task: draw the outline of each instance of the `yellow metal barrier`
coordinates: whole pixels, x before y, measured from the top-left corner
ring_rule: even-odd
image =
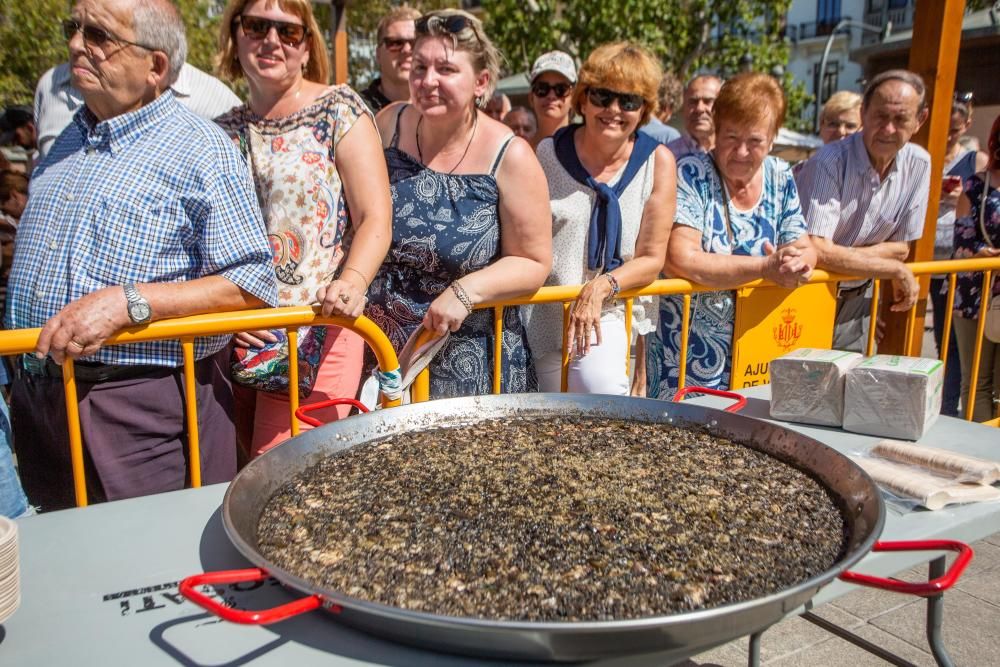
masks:
[[[566,391],[569,360],[567,334],[571,306],[584,285],[544,287],[534,293],[500,302],[486,302],[477,305],[476,309],[493,309],[495,314],[494,366],[493,393],[501,393],[500,375],[502,348],[501,332],[503,307],[522,305],[561,303],[563,308],[562,391]],[[719,290],[682,279],[672,278],[658,280],[644,287],[622,291],[616,298],[626,301],[626,339],[631,340],[631,304],[634,297],[656,295],[683,295],[683,304],[678,386],[682,389],[686,384],[686,373],[690,320],[691,294]],[[930,275],[949,274],[949,289],[944,323],[945,337],[942,341],[941,360],[947,365],[947,352],[953,314],[956,274],[984,271],[983,283],[985,295],[993,272],[1000,269],[1000,258],[920,262],[908,264],[916,277],[927,279]],[[874,280],[871,310],[871,322],[865,354],[872,355],[875,350],[875,338],[881,280]],[[417,402],[429,400],[429,366],[416,379],[411,389],[412,401]],[[815,269],[809,283],[823,283],[858,280],[858,276],[835,274]],[[988,304],[988,295],[980,311],[975,348],[973,368],[978,368],[985,324],[985,314]],[[923,335],[914,328],[916,310],[911,308],[907,319],[906,342],[908,349],[915,335]],[[965,415],[971,421],[976,387],[976,378],[974,372],[971,379]],[[735,288],[774,286],[770,281],[756,280]],[[427,341],[434,335],[425,331],[420,337],[418,345]],[[628,360],[625,366],[628,373]]]
[[[195,398],[194,341],[198,337],[265,329],[287,329],[289,343],[290,390],[289,395],[291,429],[294,436],[299,433],[298,422],[294,415],[299,406],[297,387],[297,327],[312,325],[332,325],[351,330],[361,336],[372,349],[381,371],[398,370],[397,356],[385,334],[369,318],[322,317],[316,309],[309,307],[287,307],[270,309],[199,315],[156,322],[146,326],[127,329],[109,338],[104,345],[124,344],[160,340],[179,339],[182,347],[185,384],[185,400],[191,485],[198,488],[201,484],[200,445],[198,435],[197,407]],[[75,495],[78,507],[87,505],[83,450],[74,367],[72,360],[68,360],[62,365]],[[0,355],[26,354],[34,351],[41,328],[0,332]],[[386,408],[398,405],[399,399],[388,400],[384,395],[381,402]]]

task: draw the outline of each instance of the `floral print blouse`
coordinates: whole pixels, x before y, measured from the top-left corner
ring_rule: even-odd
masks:
[[[972,257],[981,250],[988,247],[979,228],[980,208],[983,204],[984,182],[977,174],[966,181],[964,191],[971,204],[970,215],[957,219],[954,228],[954,259],[964,259]],[[982,271],[971,273],[959,273],[957,279],[954,306],[955,314],[964,318],[975,319],[979,317],[983,277]],[[994,187],[990,187],[986,202],[984,225],[993,246],[1000,249],[1000,192]],[[992,298],[1000,298],[1000,276],[994,275],[992,287]],[[945,294],[947,287],[946,282],[942,287]]]
[[[244,104],[215,120],[240,147],[250,164],[272,251],[280,306],[305,305],[313,303],[318,288],[332,280],[349,248],[351,233],[343,186],[335,161],[337,145],[360,116],[371,114],[362,100],[349,86],[339,85],[330,88],[311,105],[291,115],[278,119],[260,118]]]

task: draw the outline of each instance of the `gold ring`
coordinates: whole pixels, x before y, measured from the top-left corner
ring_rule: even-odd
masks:
[[[74,345],[80,348],[81,350],[85,348],[85,345],[81,343],[75,339],[71,339],[70,344]]]
[[[339,297],[342,303],[346,304],[349,302],[350,298],[347,294],[340,294]]]

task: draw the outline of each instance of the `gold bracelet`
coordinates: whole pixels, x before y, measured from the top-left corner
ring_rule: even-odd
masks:
[[[365,284],[364,292],[367,292],[370,283],[363,273],[358,270],[352,267],[344,266],[341,272],[341,278],[344,271],[352,271],[358,275],[362,278]]]
[[[458,299],[467,310],[470,315],[473,312],[474,308],[470,298],[465,290],[457,280],[450,284],[450,287]]]

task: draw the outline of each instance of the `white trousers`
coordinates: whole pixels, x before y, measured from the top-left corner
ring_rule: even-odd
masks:
[[[623,318],[609,312],[601,318],[602,343],[596,346],[596,333],[592,333],[590,351],[585,357],[569,360],[567,391],[574,393],[591,393],[621,395],[628,395],[630,390],[627,362],[630,342],[626,335]],[[543,355],[535,361],[539,392],[559,392],[561,387],[561,349]]]

